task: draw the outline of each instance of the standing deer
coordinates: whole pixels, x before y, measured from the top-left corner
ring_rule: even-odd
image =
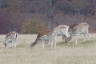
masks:
[[[88,38],[89,36],[89,24],[85,22],[81,22],[83,23],[71,25],[69,29],[69,31],[72,37],[73,36],[80,35],[84,35],[85,38]],[[76,43],[77,45],[77,41],[76,39]]]
[[[64,25],[60,25],[56,27],[52,30],[53,31],[46,33],[48,34],[43,34],[41,37],[41,34],[38,34],[36,41],[30,46],[32,47],[36,45],[38,40],[41,39],[43,41],[45,42],[42,42],[43,48],[44,48],[46,42],[50,44],[52,48],[53,47],[56,48],[56,42],[58,35],[63,35],[67,37],[70,37],[70,35],[68,31],[69,27],[70,26]]]
[[[5,47],[9,48],[16,47],[16,43],[17,35],[18,33],[14,31],[11,32],[7,33],[9,34],[6,34],[5,38],[5,42],[4,43]]]

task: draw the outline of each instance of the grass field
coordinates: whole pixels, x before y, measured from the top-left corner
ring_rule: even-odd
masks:
[[[94,37],[92,37],[93,35],[89,38],[90,39],[86,41],[80,40],[76,46],[74,43],[75,42],[71,42],[67,44],[65,43],[64,45],[64,42],[58,43],[56,48],[50,48],[50,46],[49,46],[45,48],[41,48],[43,47],[39,44],[34,47],[35,48],[30,48],[30,44],[35,40],[36,35],[21,35],[19,36],[17,41],[18,45],[17,48],[11,48],[13,49],[9,48],[9,49],[4,48],[4,46],[2,42],[4,41],[4,35],[1,35],[0,38],[0,64],[96,64],[96,38],[94,34]]]

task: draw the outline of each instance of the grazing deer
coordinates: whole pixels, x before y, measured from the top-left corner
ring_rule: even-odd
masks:
[[[5,46],[5,47],[9,48],[16,47],[16,42],[17,36],[17,32],[13,31],[11,33],[10,31],[7,35],[6,33],[5,40],[4,44]]]
[[[84,37],[88,38],[89,36],[89,24],[85,22],[81,22],[83,23],[71,25],[69,29],[69,31],[72,37],[73,36],[80,35],[84,35]],[[77,39],[75,43],[77,44]]]
[[[47,33],[48,34],[43,34],[43,35],[39,33],[36,40],[31,46],[32,47],[36,45],[38,40],[41,39],[43,42],[44,40],[44,44],[42,41],[42,43],[44,49],[45,43],[45,42],[49,43],[51,46],[52,47],[56,48],[56,42],[58,35],[63,35],[67,37],[70,37],[70,35],[68,31],[69,27],[70,26],[64,25],[60,25],[58,26],[53,29],[54,30]]]

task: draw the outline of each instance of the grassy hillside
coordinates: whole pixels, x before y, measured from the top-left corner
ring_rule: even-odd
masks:
[[[96,64],[96,41],[95,37],[96,39],[95,35],[93,36],[92,34],[89,39],[90,40],[84,41],[79,40],[78,44],[76,45],[75,46],[74,41],[71,42],[67,44],[63,43],[65,42],[59,43],[58,43],[56,48],[50,48],[50,46],[49,46],[45,48],[41,48],[43,47],[39,44],[34,47],[35,48],[30,48],[30,45],[34,40],[36,36],[37,35],[21,35],[18,37],[18,41],[16,41],[20,44],[17,47],[17,48],[8,49],[4,48],[3,44],[2,43],[4,39],[4,35],[0,36],[0,43],[1,41],[0,46],[0,63],[4,64],[8,63],[6,64]]]

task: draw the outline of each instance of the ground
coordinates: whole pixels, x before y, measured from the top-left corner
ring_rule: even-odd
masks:
[[[95,41],[96,43],[95,37],[90,39],[91,40],[83,41],[85,42],[79,41],[81,42],[76,45],[75,44],[71,42],[71,45],[70,43],[68,44],[60,43],[60,44],[58,43],[56,48],[50,48],[50,46],[45,47],[47,48],[41,48],[43,47],[39,44],[34,47],[35,48],[30,48],[31,41],[32,43],[35,39],[35,35],[20,35],[17,42],[18,42],[17,48],[10,48],[8,49],[4,48],[4,46],[2,42],[4,41],[4,37],[2,34],[0,37],[0,43],[1,41],[0,46],[0,64],[96,64],[96,45]]]

